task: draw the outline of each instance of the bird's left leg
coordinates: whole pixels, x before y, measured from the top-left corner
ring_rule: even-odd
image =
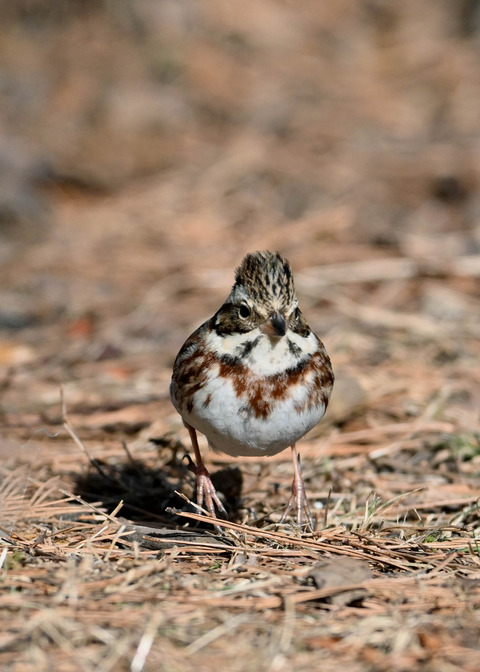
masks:
[[[216,518],[215,505],[221,513],[226,515],[226,511],[221,501],[218,496],[214,486],[212,482],[211,477],[203,461],[198,444],[196,430],[186,423],[184,423],[189,433],[195,457],[195,464],[190,467],[196,475],[197,483],[197,502],[198,506],[202,507],[204,502],[208,511],[212,517]]]
[[[307,523],[312,531],[314,531],[314,520],[308,502],[304,483],[301,472],[299,457],[296,448],[296,443],[291,446],[294,471],[294,476],[292,486],[292,492],[288,503],[280,522],[284,522],[289,513],[294,509],[296,513],[296,517],[298,525],[302,525],[303,519],[303,514],[305,514],[307,519]]]

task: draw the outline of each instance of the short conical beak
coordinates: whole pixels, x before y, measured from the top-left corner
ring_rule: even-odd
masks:
[[[275,335],[281,337],[286,334],[286,322],[284,316],[277,311],[271,316],[270,320],[270,324],[273,331]]]

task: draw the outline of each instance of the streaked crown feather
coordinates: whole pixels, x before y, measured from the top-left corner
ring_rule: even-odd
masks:
[[[244,289],[254,302],[262,304],[270,304],[286,308],[292,305],[296,300],[293,276],[289,262],[277,252],[261,251],[247,254],[236,271],[234,289],[240,288]]]

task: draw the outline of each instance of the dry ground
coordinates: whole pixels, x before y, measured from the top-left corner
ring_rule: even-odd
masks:
[[[480,670],[480,365],[480,148],[479,11],[477,2],[353,2],[209,1],[57,3],[22,0],[3,4],[0,151],[0,304],[1,428],[0,668],[13,672],[207,671],[416,670],[439,672]],[[187,436],[167,397],[173,357],[187,335],[219,306],[231,286],[234,268],[247,250],[280,249],[293,263],[302,310],[329,350],[338,381],[326,419],[299,445],[308,492],[318,520],[315,534],[279,522],[293,472],[288,453],[264,460],[234,460],[204,452],[231,514],[220,536],[195,515],[193,480],[186,464]]]

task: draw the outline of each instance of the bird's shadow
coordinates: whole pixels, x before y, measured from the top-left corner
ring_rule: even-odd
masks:
[[[158,447],[160,468],[151,467],[143,461],[133,457],[125,446],[125,459],[113,463],[91,458],[88,469],[75,476],[75,492],[86,501],[100,506],[109,513],[117,509],[120,500],[123,504],[119,516],[137,524],[177,528],[180,524],[183,528],[187,522],[190,527],[211,527],[175,514],[170,509],[180,512],[199,512],[192,504],[178,493],[187,492],[195,503],[195,477],[188,467],[188,462],[184,458],[185,450],[177,451],[166,438],[153,438],[149,441]],[[223,501],[229,520],[238,520],[241,506],[241,498],[243,481],[241,471],[238,466],[228,466],[211,473],[212,481]],[[162,451],[170,451],[168,458]]]

